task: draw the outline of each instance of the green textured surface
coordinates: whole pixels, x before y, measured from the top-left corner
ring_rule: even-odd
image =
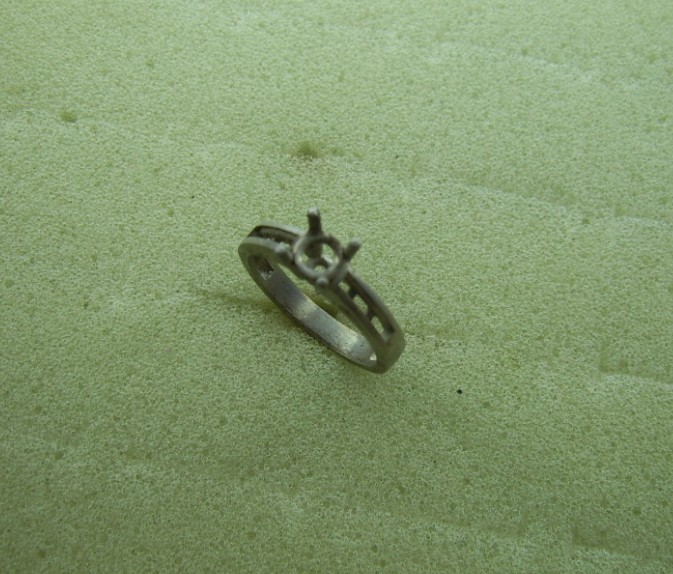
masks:
[[[0,572],[535,572],[670,572],[673,568],[673,7],[669,1],[469,2],[53,1],[2,0],[0,11]],[[407,350],[392,371],[382,377],[358,370],[318,345],[267,301],[240,265],[236,246],[255,224],[266,219],[301,226],[310,205],[320,205],[325,228],[344,240],[356,235],[365,240],[354,267],[385,299],[407,332]]]

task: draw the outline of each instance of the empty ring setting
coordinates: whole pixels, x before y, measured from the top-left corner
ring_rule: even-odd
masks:
[[[248,272],[265,294],[309,333],[340,355],[359,366],[377,373],[384,373],[395,363],[405,347],[404,335],[399,325],[387,307],[374,291],[352,270],[351,261],[362,244],[356,238],[343,246],[334,236],[323,231],[320,213],[316,207],[308,210],[308,228],[306,232],[293,227],[272,223],[264,223],[255,227],[241,243],[238,250],[242,261]],[[288,271],[298,279],[309,282],[319,294],[339,309],[335,316],[326,311],[305,294],[286,273]],[[340,312],[349,320],[354,329],[338,319]]]

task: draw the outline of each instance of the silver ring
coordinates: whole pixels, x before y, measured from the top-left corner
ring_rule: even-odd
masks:
[[[352,240],[344,248],[334,236],[323,232],[320,214],[316,207],[308,211],[309,228],[307,232],[289,226],[272,223],[264,223],[254,228],[238,247],[239,255],[248,272],[265,294],[312,335],[337,353],[353,363],[374,372],[383,373],[394,364],[404,349],[405,341],[401,328],[387,307],[374,291],[352,270],[350,261],[361,246],[360,240]],[[357,330],[351,328],[335,317],[313,301],[285,274],[288,269],[294,276],[313,285],[317,293],[336,306]],[[329,248],[331,255],[325,253],[325,247]]]

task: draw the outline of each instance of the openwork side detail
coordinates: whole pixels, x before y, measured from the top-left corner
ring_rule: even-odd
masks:
[[[356,282],[349,282],[347,278],[341,283],[341,288],[345,293],[353,302],[358,311],[371,323],[379,334],[385,339],[389,338],[395,330],[384,313],[377,312],[377,304],[371,301],[360,285],[359,287]]]

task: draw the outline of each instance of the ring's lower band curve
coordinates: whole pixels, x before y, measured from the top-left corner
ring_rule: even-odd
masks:
[[[287,226],[268,223],[256,227],[239,245],[239,255],[248,272],[267,296],[311,334],[346,359],[368,370],[379,373],[387,371],[395,362],[405,347],[403,332],[391,313],[374,291],[347,266],[347,271],[336,281],[324,282],[315,288],[348,317],[359,333],[348,327],[311,300],[288,276],[285,271],[290,271],[299,279],[309,279],[294,259],[281,257],[283,251],[287,252],[303,234],[301,230]]]

